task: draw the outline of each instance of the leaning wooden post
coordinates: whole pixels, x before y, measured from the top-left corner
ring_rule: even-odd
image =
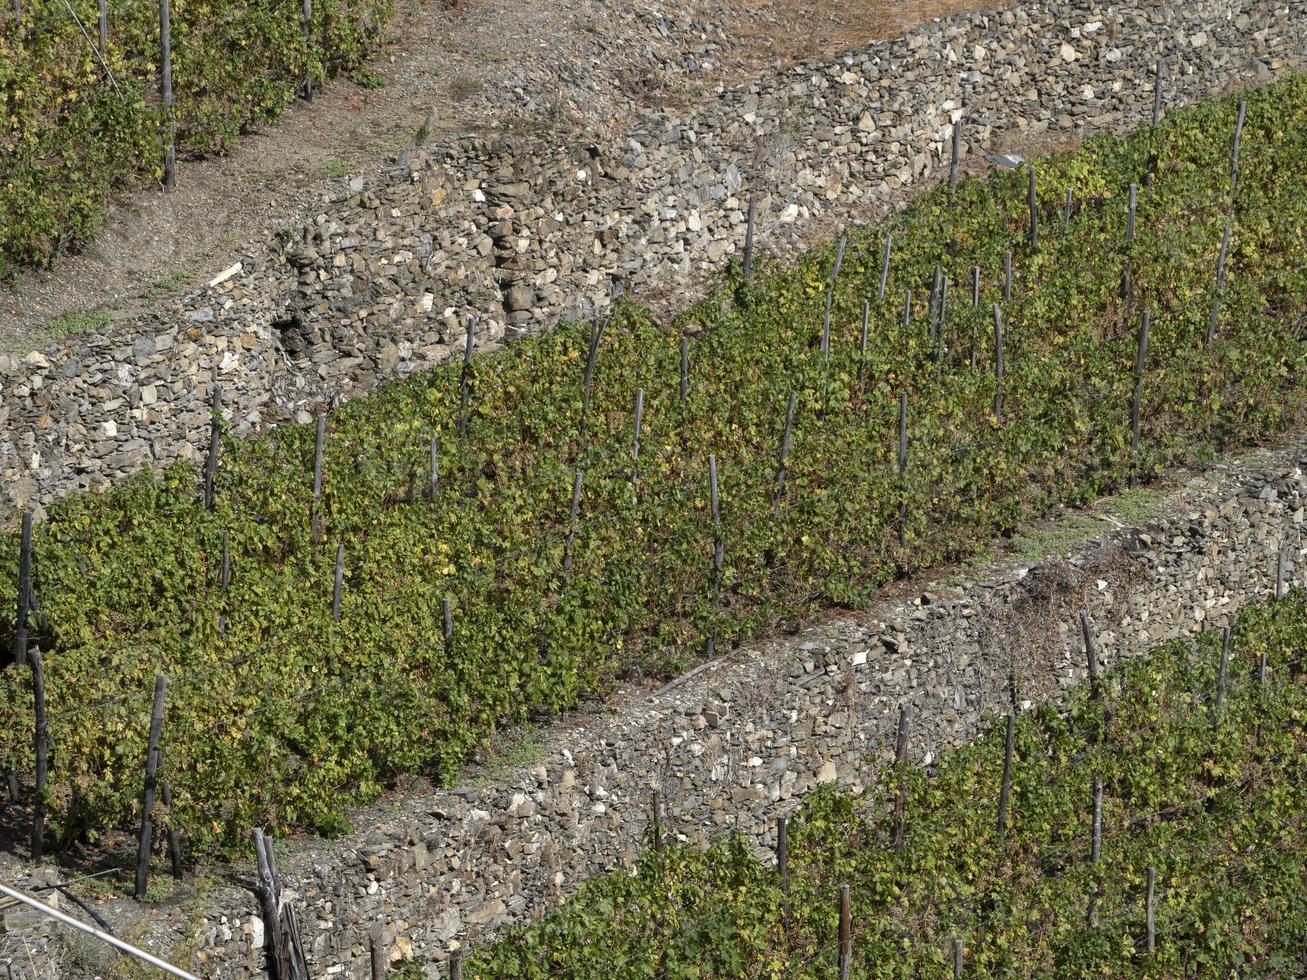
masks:
[[[163,781],[160,785],[161,794],[164,805],[168,812],[167,842],[172,874],[175,880],[182,880],[184,876],[183,862],[180,838],[172,812],[172,798],[169,784]],[[163,762],[160,758],[160,768]]]
[[[302,7],[302,28],[305,45],[306,71],[302,87],[302,94],[305,99],[312,99],[314,92],[314,86],[309,63],[312,46],[312,0],[303,0]]]
[[[220,446],[222,411],[222,389],[215,385],[212,391],[210,437],[204,480],[204,501],[206,510],[213,510],[215,502],[215,486]]]
[[[788,818],[780,815],[777,822],[777,865],[780,881],[781,892],[788,895],[789,888],[788,867]]]
[[[1223,233],[1217,261],[1215,296],[1209,319],[1206,341],[1207,346],[1211,345],[1214,339],[1219,320],[1225,288],[1228,252],[1232,230],[1232,224],[1231,219],[1227,218]]]
[[[466,437],[468,421],[472,368],[473,352],[475,340],[475,318],[469,315],[465,343],[465,348],[462,371],[460,381],[460,405],[458,421],[459,436]],[[582,426],[584,432],[584,420]]]
[[[891,233],[887,233],[883,249],[881,269],[877,296],[878,300],[883,300],[886,294],[890,264],[893,237]]]
[[[956,188],[958,180],[961,132],[961,120],[959,119],[953,123],[951,146],[951,157],[949,177],[949,185],[950,189]]]
[[[1012,772],[1014,756],[1015,708],[1007,714],[1004,759],[1001,787],[998,806],[997,833],[1000,843],[1005,840],[1012,779]]]
[[[1150,325],[1150,313],[1146,309],[1142,315],[1134,377],[1134,383],[1131,412],[1131,440],[1130,445],[1131,463],[1128,481],[1130,486],[1134,486],[1138,477],[1138,458],[1140,437],[1141,407],[1144,372],[1148,349],[1148,341]]]
[[[579,466],[575,469],[569,516],[569,524],[564,546],[564,560],[563,565],[565,574],[570,574],[572,567],[572,549],[578,526],[579,512],[583,478],[583,472]]]
[[[1029,216],[1028,221],[1029,229],[1028,234],[1031,251],[1038,251],[1038,219],[1036,185],[1036,172],[1034,166],[1030,165],[1028,169],[1028,184],[1027,199]]]
[[[906,488],[906,472],[908,460],[907,431],[907,394],[904,390],[899,396],[898,417],[898,436],[897,465],[900,499],[898,521],[898,538],[900,549],[906,548],[907,493]]]
[[[751,194],[748,202],[747,215],[746,233],[742,271],[743,278],[745,283],[750,282],[752,273],[754,249],[754,240],[756,213],[756,197]]]
[[[790,449],[793,424],[797,401],[797,392],[791,391],[787,403],[784,425],[780,445],[774,506],[779,508],[784,495],[788,453]]]
[[[994,357],[995,392],[993,405],[995,417],[999,424],[1003,424],[1004,414],[1004,374],[1003,325],[1001,309],[998,303],[993,305],[994,341],[995,346]]]
[[[1156,948],[1155,937],[1155,894],[1156,872],[1155,867],[1149,867],[1147,871],[1146,898],[1146,949],[1148,954],[1153,954]]]
[[[1079,617],[1091,688],[1091,696],[1096,700],[1100,697],[1099,682],[1099,667],[1096,647],[1090,623],[1086,611],[1081,609]]]
[[[325,445],[326,427],[327,420],[326,413],[318,414],[316,421],[313,472],[313,479],[311,529],[311,540],[316,542],[321,534],[322,519],[321,514],[321,503],[323,480],[323,457]]]
[[[911,725],[911,709],[909,705],[903,704],[900,709],[895,751],[895,766],[898,782],[894,814],[894,830],[893,843],[896,850],[901,849],[905,837],[904,815],[906,803],[906,771],[908,744]]]
[[[345,546],[342,541],[338,545],[335,563],[332,605],[332,618],[334,622],[339,622],[341,614],[344,568]]]
[[[689,353],[689,338],[683,334],[680,338],[680,386],[679,391],[680,401],[683,406],[688,399],[690,358]]]
[[[1217,686],[1214,709],[1217,714],[1221,712],[1224,702],[1227,680],[1228,661],[1231,638],[1231,629],[1227,624],[1222,631],[1222,642],[1219,660]]]
[[[159,741],[164,709],[164,702],[168,681],[166,676],[161,674],[156,676],[147,747],[142,821],[138,849],[134,894],[138,900],[142,899],[147,891],[152,831],[152,812],[155,800],[159,757]]]
[[[43,850],[48,767],[48,727],[47,722],[45,681],[42,656],[38,650],[32,650],[28,657],[32,672],[34,703],[34,747],[36,767],[36,780],[31,841],[31,855],[33,863],[39,864],[43,857]]]
[[[1231,156],[1231,192],[1232,198],[1237,188],[1238,182],[1242,132],[1246,119],[1246,112],[1247,106],[1246,99],[1241,98],[1238,104],[1237,117]]]
[[[849,980],[851,975],[853,940],[851,922],[851,907],[850,886],[842,883],[839,887],[838,962],[839,980]]]
[[[161,55],[161,71],[162,103],[165,115],[166,141],[163,181],[164,187],[170,189],[175,186],[175,161],[176,151],[173,112],[173,101],[170,0],[159,0]]]
[[[23,514],[21,525],[20,558],[17,588],[17,614],[15,626],[15,642],[14,653],[15,665],[25,666],[28,658],[28,636],[32,591],[32,551],[33,517],[29,510]]]
[[[108,23],[107,0],[98,0],[98,28],[99,48],[102,59],[106,54],[108,43]]]

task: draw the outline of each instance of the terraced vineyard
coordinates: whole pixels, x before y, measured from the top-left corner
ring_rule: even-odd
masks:
[[[467,963],[472,977],[837,977],[840,959],[839,892],[847,884],[850,911],[845,953],[852,977],[948,976],[959,955],[966,976],[1301,976],[1307,939],[1307,826],[1307,755],[1307,593],[1298,590],[1282,600],[1244,608],[1223,664],[1221,633],[1207,630],[1193,643],[1174,641],[1104,677],[1100,697],[1086,684],[1063,706],[1045,705],[1016,717],[1006,826],[998,828],[1007,726],[1001,721],[976,743],[943,756],[932,772],[905,768],[859,796],[827,788],[807,800],[789,824],[785,880],[771,861],[757,861],[742,838],[723,841],[703,852],[679,847],[645,853],[636,875],[619,874],[593,882],[544,923],[518,929]]]
[[[570,705],[621,678],[669,674],[739,637],[828,605],[858,605],[898,575],[961,557],[1027,518],[1088,500],[1160,468],[1263,438],[1303,422],[1307,349],[1307,211],[1299,171],[1307,152],[1307,78],[1294,77],[1249,95],[1233,193],[1231,143],[1240,111],[1232,98],[1179,112],[1126,140],[1098,139],[1069,155],[1037,162],[1032,207],[1027,168],[932,191],[882,228],[851,234],[838,262],[832,246],[791,267],[730,274],[719,290],[669,328],[628,307],[597,333],[581,324],[388,387],[334,412],[326,423],[320,494],[314,495],[314,427],[283,427],[252,443],[221,438],[210,509],[195,469],[181,465],[53,505],[35,535],[33,639],[44,653],[51,753],[48,796],[54,829],[68,841],[123,823],[138,809],[154,675],[170,677],[161,741],[173,805],[160,815],[201,855],[246,841],[250,825],[338,831],[343,805],[373,798],[399,773],[419,771],[447,780],[493,728]],[[0,678],[0,764],[24,774],[34,770],[30,673],[10,666]],[[11,536],[0,560],[3,609],[16,608],[19,544]],[[886,286],[881,296],[884,242],[892,235]],[[1152,325],[1144,357],[1138,340],[1146,314]]]

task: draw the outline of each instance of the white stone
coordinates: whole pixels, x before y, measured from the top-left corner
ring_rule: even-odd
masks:
[[[1062,42],[1059,53],[1062,59],[1067,62],[1074,62],[1078,56],[1076,49],[1069,42]]]

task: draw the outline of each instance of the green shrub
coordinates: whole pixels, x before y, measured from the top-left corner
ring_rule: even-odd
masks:
[[[1039,163],[1044,244],[1037,254],[1024,247],[1025,174],[934,190],[889,224],[896,244],[888,299],[876,302],[881,237],[853,234],[834,297],[830,365],[819,344],[831,249],[815,251],[793,268],[764,269],[749,288],[732,279],[684,319],[704,329],[691,346],[689,398],[679,400],[679,333],[630,308],[613,317],[600,342],[583,442],[580,433],[589,328],[575,323],[475,360],[468,381],[469,424],[461,437],[458,364],[382,388],[331,415],[318,538],[311,534],[313,427],[284,426],[253,442],[225,441],[213,512],[198,503],[196,473],[184,464],[54,504],[36,536],[36,583],[42,610],[53,746],[51,812],[68,838],[129,820],[138,804],[153,674],[172,677],[163,736],[177,819],[195,851],[244,842],[250,825],[338,829],[341,806],[373,798],[396,774],[418,770],[448,780],[492,729],[565,707],[623,677],[669,674],[698,659],[710,634],[720,649],[773,623],[829,606],[865,604],[891,578],[957,558],[1057,504],[1080,504],[1150,471],[1284,431],[1304,420],[1307,205],[1298,176],[1307,138],[1307,79],[1297,77],[1250,96],[1229,284],[1215,344],[1205,345],[1215,260],[1228,193],[1227,151],[1236,107],[1228,100],[1172,114],[1161,127]],[[959,283],[974,263],[985,271],[981,309],[954,297],[942,336],[932,346],[924,313],[900,326],[899,294],[927,288],[936,261]],[[25,673],[0,673],[0,756],[31,770],[30,697]],[[1003,422],[993,415],[991,315],[1004,250],[1014,251],[1015,295],[1005,306],[1007,371]],[[1133,312],[1121,300],[1125,186],[1142,178],[1153,155],[1163,162],[1140,195]],[[1139,309],[1154,313],[1143,397],[1141,453],[1132,459],[1128,434]],[[719,460],[724,558],[717,603],[707,456]],[[777,452],[789,392],[799,401],[784,500],[775,503]],[[0,612],[14,609],[17,543],[11,535],[0,552]],[[637,492],[631,486],[635,389],[647,392]],[[908,393],[908,472],[895,472],[898,393]],[[336,547],[346,547],[341,619],[331,618]],[[1067,185],[1083,205],[1063,238],[1056,217]],[[430,439],[440,439],[440,491],[427,499]],[[579,523],[569,522],[576,467],[585,469]],[[864,299],[873,296],[865,364],[858,349]],[[223,534],[233,559],[229,590],[219,587]],[[453,636],[443,639],[442,601],[452,598]],[[974,326],[979,367],[969,365]]]
[[[0,277],[18,266],[44,266],[59,254],[83,247],[102,223],[109,194],[135,181],[160,178],[167,132],[158,90],[159,50],[158,4],[152,0],[129,0],[111,5],[109,44],[102,59],[81,32],[96,37],[97,5],[89,0],[71,0],[80,28],[63,0],[24,1],[21,30],[8,18],[0,32],[0,104],[8,108],[0,123]],[[392,0],[319,0],[314,5],[312,44],[306,46],[298,4],[261,2],[235,4],[218,0],[178,0],[172,6],[175,127],[180,154],[200,155],[225,151],[246,128],[274,118],[289,104],[305,77],[316,80],[356,69],[376,46],[392,10]]]
[[[1299,591],[1284,601],[1246,609],[1235,629],[1227,695],[1219,712],[1214,703],[1221,636],[1206,631],[1197,644],[1170,642],[1108,676],[1106,701],[1096,704],[1082,685],[1063,706],[1045,705],[1018,717],[1007,834],[998,835],[996,811],[1004,764],[1005,724],[940,759],[935,773],[905,772],[904,842],[895,849],[896,774],[858,796],[826,786],[810,797],[789,824],[788,894],[774,866],[757,861],[741,837],[716,843],[704,853],[680,847],[643,855],[636,874],[597,878],[543,923],[519,928],[467,962],[468,977],[836,977],[838,887],[849,884],[854,932],[853,977],[949,977],[954,939],[963,941],[966,976],[1301,976],[1307,939],[1307,908],[1300,899],[1307,881],[1307,754],[1307,593]],[[1093,782],[1102,779],[1102,851],[1097,865],[1091,859]],[[1147,953],[1145,895],[1149,867],[1155,869],[1156,952]],[[1267,653],[1270,685],[1263,690],[1257,680],[1261,653]]]

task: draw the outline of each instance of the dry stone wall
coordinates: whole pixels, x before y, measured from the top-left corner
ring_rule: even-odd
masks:
[[[866,786],[892,757],[898,709],[914,708],[911,760],[927,766],[946,748],[973,736],[989,716],[1007,710],[1011,674],[1024,704],[1056,697],[1087,674],[1077,616],[1087,610],[1107,667],[1163,641],[1227,625],[1243,604],[1273,591],[1278,554],[1284,553],[1287,584],[1306,585],[1307,440],[1195,476],[1157,504],[1158,519],[1135,528],[1103,520],[1104,533],[1036,566],[994,566],[965,582],[878,604],[856,619],[830,622],[760,647],[744,649],[657,695],[628,691],[607,714],[594,713],[548,732],[537,763],[473,786],[402,798],[355,815],[359,831],[338,842],[291,840],[278,858],[299,911],[314,977],[369,977],[370,938],[375,930],[389,959],[417,958],[436,977],[452,945],[481,942],[507,924],[532,920],[594,875],[631,868],[645,842],[654,789],[661,795],[663,834],[697,846],[726,830],[739,829],[766,859],[775,843],[775,822],[819,783]],[[134,913],[125,903],[107,912],[134,936],[146,931],[153,949],[183,951],[203,977],[261,977],[264,929],[251,894],[233,887],[203,894],[187,908]],[[75,963],[50,956],[65,976],[76,976]]]
[[[315,401],[365,392],[382,380],[437,365],[459,350],[470,325],[482,346],[550,326],[562,315],[601,313],[617,292],[684,296],[742,249],[747,198],[759,200],[759,242],[779,254],[836,221],[875,213],[945,166],[953,125],[961,119],[967,155],[1053,130],[1072,135],[1128,129],[1151,111],[1153,64],[1165,60],[1167,105],[1191,102],[1237,85],[1266,82],[1285,69],[1307,67],[1307,5],[1286,0],[1139,0],[1117,3],[1071,0],[1064,3],[1023,3],[999,12],[970,14],[919,27],[903,38],[786,69],[690,112],[648,111],[625,139],[586,143],[571,135],[529,135],[498,141],[468,138],[401,155],[392,169],[371,184],[357,177],[308,224],[240,255],[228,277],[142,318],[66,339],[25,355],[0,355],[0,507],[8,510],[111,481],[138,468],[195,456],[204,443],[209,389],[221,385],[233,429],[242,435],[306,413]]]

